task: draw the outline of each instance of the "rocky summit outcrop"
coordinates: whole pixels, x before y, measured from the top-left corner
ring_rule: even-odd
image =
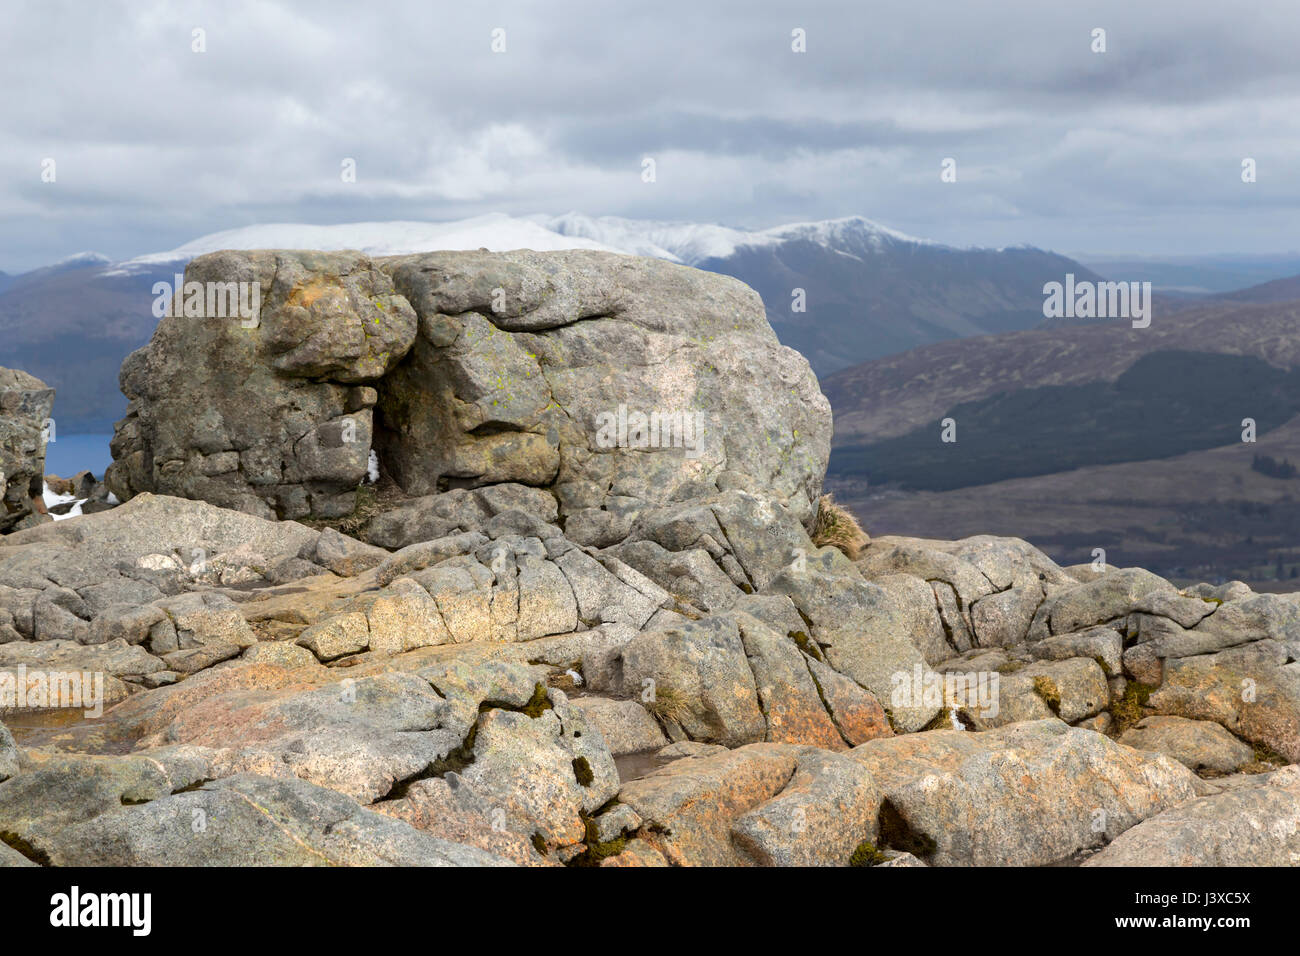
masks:
[[[412,497],[506,482],[547,489],[588,539],[625,527],[647,506],[738,488],[777,496],[802,520],[810,515],[826,465],[831,432],[829,406],[803,356],[778,344],[756,293],[735,280],[660,261],[593,252],[451,252],[373,259],[352,252],[217,252],[192,261],[171,316],[162,319],[149,345],[127,358],[120,380],[131,405],[115,436],[108,484],[120,500],[145,491],[200,499],[271,518],[337,517],[352,512],[373,451],[382,471]],[[236,312],[234,301],[260,306]]]
[[[189,277],[264,282],[268,295],[256,328],[192,317],[164,320],[153,343],[123,369],[133,409],[115,439],[118,507],[16,532],[0,540],[0,721],[0,864],[569,865],[994,865],[1294,862],[1300,725],[1300,600],[1233,584],[1182,588],[1139,568],[1062,567],[1021,539],[985,536],[953,541],[850,535],[834,548],[821,535],[848,520],[817,494],[824,462],[825,408],[803,361],[776,346],[743,286],[678,267],[588,254],[440,254],[371,261],[343,253],[222,253],[196,260]],[[601,447],[584,425],[603,406],[702,408],[718,442],[693,459],[678,449]],[[385,484],[364,509],[352,502],[373,450]]]
[[[0,367],[0,534],[28,525],[33,514],[32,497],[33,486],[39,494],[44,473],[47,431],[54,400],[54,390],[26,372]]]

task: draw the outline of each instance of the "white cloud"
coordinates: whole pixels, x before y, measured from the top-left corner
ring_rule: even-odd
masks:
[[[883,5],[660,2],[653,4],[561,3],[433,4],[423,0],[367,5],[344,0],[56,3],[16,6],[0,36],[0,84],[17,94],[0,99],[0,270],[35,266],[92,245],[120,258],[247,222],[457,218],[489,212],[563,212],[724,221],[749,226],[859,214],[955,244],[1120,247],[1116,223],[1142,223],[1132,234],[1154,251],[1200,242],[1203,251],[1276,249],[1295,244],[1285,216],[1300,200],[1291,158],[1300,150],[1300,76],[1292,68],[1300,31],[1292,0],[1261,0],[1248,15],[1209,0],[1100,0],[1084,10],[1030,0]],[[1260,160],[1257,192],[1244,195],[1225,173],[1245,154]],[[938,160],[957,157],[960,183],[948,189],[938,182]],[[49,155],[60,162],[57,185],[39,183],[39,161]],[[1089,30],[1107,27],[1110,52],[1090,53]],[[657,184],[640,183],[640,157],[659,161]],[[808,53],[790,52],[789,30],[808,30]],[[342,158],[358,160],[358,183],[339,181]],[[490,30],[507,29],[507,53],[490,52]],[[191,53],[191,30],[206,29],[207,53]]]

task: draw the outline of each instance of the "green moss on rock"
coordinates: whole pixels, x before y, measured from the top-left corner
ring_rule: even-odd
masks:
[[[1147,706],[1150,695],[1156,688],[1130,679],[1126,685],[1124,693],[1119,701],[1111,707],[1111,713],[1114,720],[1113,734],[1118,736],[1128,729],[1136,725],[1143,717],[1143,708]]]
[[[888,861],[889,857],[869,841],[864,841],[856,847],[850,857],[848,865],[852,867],[864,867],[877,866]]]
[[[578,756],[572,762],[572,766],[578,783],[584,787],[589,787],[593,783],[595,778],[589,762],[585,756]]]

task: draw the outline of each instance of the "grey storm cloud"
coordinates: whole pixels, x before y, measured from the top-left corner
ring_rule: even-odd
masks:
[[[1300,191],[1300,75],[1292,65],[1300,40],[1300,9],[1293,0],[1266,0],[1241,7],[1205,0],[1044,3],[1040,0],[934,0],[908,3],[610,2],[94,2],[9,4],[0,38],[0,129],[0,270],[26,269],[90,248],[118,258],[172,247],[198,235],[254,222],[456,218],[488,212],[564,212],[725,222],[748,227],[857,214],[939,241],[996,246],[1024,242],[1055,249],[1165,253],[1292,250]],[[1239,180],[1244,156],[1258,160],[1259,182]],[[957,159],[958,182],[939,182],[944,157]],[[657,182],[641,182],[641,160],[656,158]],[[340,181],[342,159],[357,161],[357,183]],[[1106,29],[1106,53],[1091,51],[1093,29]],[[41,182],[44,159],[57,162],[57,182]],[[806,31],[806,53],[790,49],[794,29]],[[206,53],[192,52],[194,30],[204,30]],[[491,50],[494,29],[504,30],[505,52]]]

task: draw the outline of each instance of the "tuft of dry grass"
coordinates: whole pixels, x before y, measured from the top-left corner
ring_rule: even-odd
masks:
[[[1289,764],[1288,759],[1275,751],[1266,744],[1254,744],[1254,759],[1240,768],[1241,772],[1249,774],[1269,773]]]
[[[688,711],[687,702],[683,695],[672,688],[661,685],[656,685],[652,699],[644,703],[645,708],[653,715],[662,720],[670,720],[679,724]]]
[[[356,491],[356,504],[352,514],[333,519],[313,518],[300,519],[302,523],[319,531],[329,527],[341,533],[364,541],[367,528],[374,518],[402,504],[409,499],[391,478],[384,475],[377,484],[361,484]]]
[[[1046,675],[1038,675],[1033,677],[1033,690],[1046,704],[1054,715],[1059,716],[1062,702],[1061,694],[1057,683]]]
[[[1118,738],[1126,730],[1138,724],[1145,715],[1143,711],[1147,705],[1149,697],[1155,688],[1130,679],[1121,698],[1115,702],[1110,709],[1114,723],[1111,730],[1111,736]]]
[[[829,545],[837,548],[851,560],[856,560],[869,542],[869,537],[851,512],[834,502],[833,497],[829,494],[820,496],[810,537],[818,548]]]

